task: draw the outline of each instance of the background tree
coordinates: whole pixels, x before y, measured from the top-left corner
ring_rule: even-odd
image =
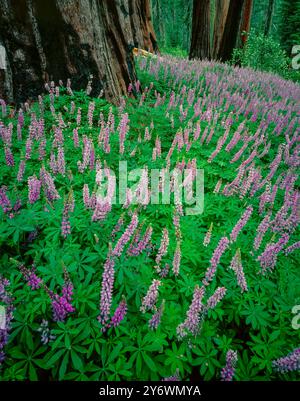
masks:
[[[237,44],[237,40],[241,22],[245,0],[230,0],[230,3],[227,15],[224,31],[221,41],[217,59],[218,57],[221,61],[225,61],[230,60],[233,50]]]
[[[224,31],[226,20],[230,2],[230,0],[215,0],[215,16],[214,23],[213,44],[212,57],[217,60],[220,47],[220,45]]]
[[[269,35],[271,29],[271,25],[274,12],[275,0],[269,0],[268,3],[267,13],[267,17],[266,19],[264,33],[265,35]]]
[[[203,59],[211,57],[211,39],[210,41],[211,29],[210,20],[211,14],[210,1],[208,0],[202,1],[194,0],[193,8],[192,23],[192,31],[190,51],[189,55],[190,59],[196,58]]]
[[[122,4],[114,0],[77,0],[72,2],[53,0],[0,0],[0,44],[4,45],[7,69],[2,71],[2,79],[0,83],[0,96],[9,101],[23,102],[29,97],[33,97],[40,93],[45,81],[72,80],[72,86],[76,89],[82,89],[87,82],[90,75],[93,75],[93,93],[98,94],[102,89],[109,100],[116,101],[121,94],[126,93],[129,82],[136,78],[131,46],[135,43],[142,47],[154,48],[156,40],[151,23],[149,0],[123,0]]]
[[[282,0],[281,9],[281,19],[279,32],[281,44],[282,46],[287,52],[290,56],[293,45],[300,45],[300,0]]]

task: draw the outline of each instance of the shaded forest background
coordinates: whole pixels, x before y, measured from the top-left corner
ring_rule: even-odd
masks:
[[[300,43],[300,4],[299,0],[253,0],[252,10],[250,24],[250,28],[256,34],[261,34],[271,36],[275,41],[279,42],[284,50],[290,55],[293,44]],[[163,50],[177,54],[186,56],[189,52],[191,40],[193,4],[193,0],[151,0],[152,6],[152,19],[159,46]],[[218,0],[210,0],[210,20],[214,21]],[[211,41],[213,36],[213,24],[211,24]]]

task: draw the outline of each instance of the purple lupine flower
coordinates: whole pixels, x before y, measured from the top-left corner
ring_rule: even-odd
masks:
[[[115,239],[116,234],[119,232],[122,227],[124,223],[124,214],[122,214],[118,220],[112,231],[111,236],[112,241],[116,240]]]
[[[222,255],[226,250],[228,247],[230,242],[229,241],[227,237],[222,237],[219,242],[216,248],[210,261],[210,265],[206,272],[203,282],[204,285],[208,285],[210,281],[212,281],[213,278]]]
[[[211,236],[213,227],[213,221],[210,225],[210,226],[205,236],[203,241],[203,245],[206,247],[208,246],[211,240]]]
[[[46,138],[43,138],[40,143],[39,146],[38,151],[39,157],[37,158],[41,161],[44,160],[44,159],[46,155],[46,148],[47,142]]]
[[[104,268],[102,278],[102,284],[100,300],[100,314],[98,318],[99,321],[103,326],[102,330],[104,331],[106,327],[104,327],[109,319],[111,307],[112,300],[112,296],[114,280],[114,271],[115,261],[112,255],[110,250],[107,258],[104,264]]]
[[[29,135],[26,142],[25,155],[25,159],[28,160],[30,159],[32,150],[32,140],[30,136]]]
[[[162,315],[163,314],[165,301],[163,300],[161,305],[155,312],[151,318],[148,323],[150,329],[155,330],[157,329],[160,324]]]
[[[9,213],[7,212],[11,211],[12,207],[11,203],[8,197],[6,192],[7,188],[6,186],[1,186],[0,189],[0,205],[2,208],[4,213]]]
[[[180,267],[181,255],[180,242],[177,242],[176,250],[175,251],[173,261],[173,268],[172,270],[175,276],[178,276],[179,274]]]
[[[237,362],[238,356],[237,357],[237,352],[232,350],[229,350],[226,355],[226,363],[225,367],[221,370],[221,380],[224,381],[232,381],[234,376]]]
[[[182,338],[188,334],[189,332],[194,335],[198,333],[200,321],[200,313],[203,307],[202,302],[203,297],[205,293],[205,286],[200,287],[196,285],[193,296],[193,299],[188,311],[187,312],[185,321],[178,326],[176,330],[179,338]]]
[[[170,269],[170,265],[166,263],[164,267],[163,267],[159,273],[159,275],[161,278],[165,278],[168,274]]]
[[[131,221],[122,235],[115,246],[112,252],[113,257],[114,256],[121,256],[123,250],[125,246],[129,241],[138,225],[138,218],[137,213],[133,213]]]
[[[39,288],[40,287],[42,283],[42,279],[39,278],[36,274],[36,270],[34,265],[32,265],[31,269],[26,268],[24,265],[20,265],[19,267],[20,271],[27,282],[28,286],[33,290],[35,290]]]
[[[227,290],[226,289],[225,287],[218,287],[212,296],[207,300],[207,304],[206,306],[207,310],[215,308],[218,303],[222,300],[225,295]]]
[[[272,270],[275,266],[277,261],[277,257],[280,252],[285,246],[289,240],[289,236],[286,232],[280,238],[276,244],[272,243],[267,245],[264,251],[257,259],[260,263],[261,267],[261,273],[264,274],[268,271],[266,270]]]
[[[126,301],[124,298],[120,303],[111,319],[111,323],[109,323],[115,327],[119,325],[123,320],[127,312],[127,306]]]
[[[144,235],[139,241],[139,238],[138,238],[136,243],[130,247],[128,253],[131,255],[136,256],[142,253],[148,246],[152,235],[153,229],[151,225],[148,226],[146,230]]]
[[[11,150],[11,148],[5,146],[5,153],[6,165],[8,166],[12,166],[10,167],[14,166],[15,162],[14,164],[14,159],[13,154]]]
[[[55,294],[51,291],[49,291],[50,296],[52,304],[53,316],[53,320],[56,321],[64,321],[69,313],[75,312],[75,308],[74,308],[71,303],[73,294],[73,286],[70,280],[68,279],[65,283],[62,289],[62,295]]]
[[[28,200],[30,204],[32,204],[36,202],[40,197],[41,182],[35,175],[28,178]]]
[[[169,233],[167,227],[163,228],[162,236],[160,246],[158,252],[156,256],[155,263],[156,263],[156,267],[159,271],[159,267],[162,259],[167,253],[169,242]]]
[[[270,214],[267,214],[261,222],[258,227],[256,232],[256,236],[254,240],[254,244],[253,245],[255,250],[258,250],[260,246],[264,236],[268,230],[270,226]]]
[[[285,373],[293,371],[300,371],[300,348],[296,348],[286,356],[278,359],[274,361],[272,361],[272,365],[273,369],[280,373]]]
[[[180,381],[180,378],[179,371],[177,368],[176,371],[174,375],[167,377],[163,378],[162,381]]]
[[[40,179],[46,196],[49,201],[51,202],[55,200],[60,198],[60,197],[55,187],[53,178],[51,176],[46,170],[43,166],[40,170]]]
[[[299,241],[297,242],[296,242],[285,249],[285,254],[287,255],[291,253],[295,250],[300,248],[300,241]]]
[[[236,241],[238,235],[243,228],[246,224],[251,216],[253,211],[253,207],[251,206],[252,205],[248,206],[238,222],[237,223],[232,230],[231,234],[230,235],[230,241],[232,242]]]
[[[83,201],[85,208],[90,208],[91,204],[90,206],[90,197],[88,184],[84,184],[83,191]]]
[[[142,304],[140,308],[140,310],[144,313],[148,310],[149,310],[153,309],[157,301],[158,295],[158,289],[162,283],[161,282],[160,280],[153,279],[152,283],[149,288],[146,295],[143,299]]]
[[[71,212],[73,212],[74,208],[74,198],[73,193],[71,190],[67,198],[64,203],[63,214],[61,229],[62,236],[65,238],[70,234],[71,234],[71,230],[70,219],[69,217]]]
[[[4,348],[8,342],[9,338],[9,333],[11,329],[11,322],[13,318],[13,310],[14,312],[13,300],[8,291],[7,287],[9,287],[10,283],[8,280],[0,276],[0,303],[3,307],[2,312],[5,316],[1,316],[0,335],[0,367],[4,361],[5,355]]]
[[[78,148],[79,146],[79,141],[78,128],[74,128],[73,133],[73,143],[75,148]]]
[[[63,146],[59,146],[58,148],[57,163],[57,172],[63,175],[65,175],[65,159]]]
[[[242,292],[247,291],[248,291],[247,283],[245,277],[242,264],[241,257],[240,249],[238,249],[231,262],[230,267],[234,272],[235,272],[238,284],[242,291]]]

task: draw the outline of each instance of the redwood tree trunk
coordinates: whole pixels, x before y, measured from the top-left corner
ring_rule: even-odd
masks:
[[[210,0],[204,0],[200,1],[198,0],[194,0],[193,7],[192,27],[192,31],[190,51],[189,58],[192,59],[197,58],[201,59],[210,58],[211,54],[210,43]]]
[[[215,3],[216,11],[214,25],[214,34],[213,41],[212,58],[217,59],[219,52],[221,42],[224,31],[227,16],[229,8],[230,0],[216,0]]]
[[[253,5],[253,0],[245,0],[241,23],[240,28],[240,36],[239,38],[241,46],[244,46],[247,40],[247,33],[249,33],[250,29],[251,18]]]
[[[124,8],[120,10],[120,1],[114,0],[0,0],[0,45],[4,46],[6,61],[6,69],[0,70],[0,96],[6,100],[21,103],[30,98],[36,97],[43,89],[44,82],[51,80],[55,81],[71,79],[73,88],[78,89],[85,88],[90,75],[93,75],[93,90],[92,94],[97,95],[102,89],[106,98],[114,102],[118,102],[119,96],[125,93],[130,82],[136,78],[131,46],[135,36],[143,39],[143,46],[148,43],[151,50],[150,41],[155,41],[154,31],[147,34],[147,30],[153,30],[151,23],[149,1],[143,0],[123,0]],[[127,11],[130,7],[136,11],[134,33],[131,24],[125,29],[122,13]]]
[[[218,57],[221,61],[226,61],[230,60],[233,50],[237,44],[238,35],[240,27],[242,17],[242,13],[244,5],[245,0],[230,0],[230,3],[227,16],[226,21],[225,27],[220,46]]]

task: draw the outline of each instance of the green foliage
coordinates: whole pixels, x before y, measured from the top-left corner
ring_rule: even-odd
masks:
[[[252,30],[248,37],[247,41],[244,48],[234,49],[232,60],[232,64],[239,64],[243,67],[249,67],[254,69],[278,74],[287,79],[299,80],[300,78],[299,72],[291,68],[291,61],[284,50],[281,47],[280,43],[276,42],[271,36],[266,36],[261,33],[257,34]]]

